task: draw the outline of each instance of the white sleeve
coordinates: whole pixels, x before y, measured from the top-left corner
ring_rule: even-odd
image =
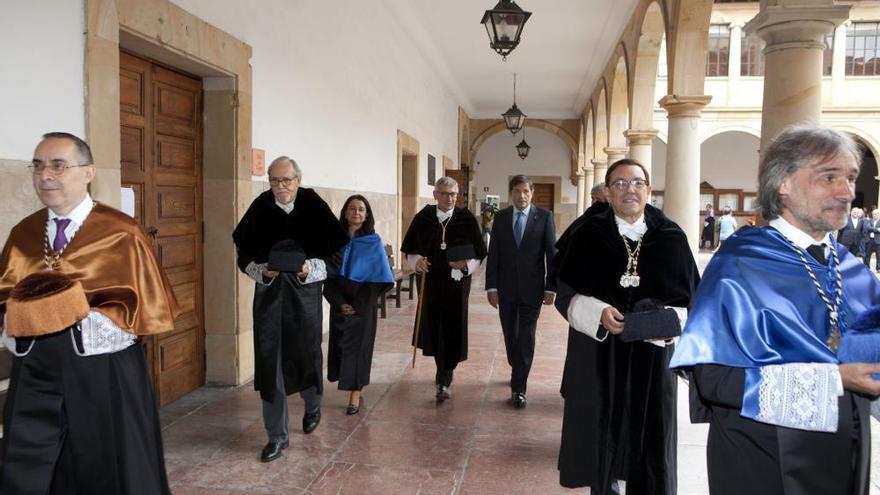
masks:
[[[309,268],[309,273],[303,282],[303,284],[307,284],[322,281],[327,278],[327,272],[324,260],[317,258],[313,258],[305,260]]]
[[[467,266],[468,274],[471,275],[478,269],[480,265],[480,261],[476,259],[471,259],[467,261]]]
[[[576,294],[571,300],[567,312],[569,325],[576,330],[589,336],[599,341],[603,341],[607,338],[608,332],[599,339],[598,335],[602,311],[610,305],[596,298],[580,294]]]
[[[837,363],[788,363],[779,365],[769,365],[758,368],[760,375],[757,388],[758,398],[758,413],[754,420],[774,425],[809,431],[836,432],[838,425],[838,398],[844,394],[844,390]],[[747,375],[747,395],[749,388]]]
[[[262,269],[267,263],[262,263],[258,264],[254,262],[250,262],[246,267],[245,271],[252,280],[259,284],[269,286],[274,280],[274,278],[266,277],[262,276]]]
[[[113,353],[127,348],[136,342],[136,336],[121,329],[107,316],[98,311],[93,310],[79,323],[83,348],[83,356]]]

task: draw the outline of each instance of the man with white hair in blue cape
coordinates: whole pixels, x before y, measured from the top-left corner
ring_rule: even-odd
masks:
[[[768,227],[742,229],[728,239],[706,268],[670,367],[688,370],[699,401],[692,401],[692,420],[710,421],[707,449],[709,484],[711,494],[868,494],[870,438],[869,398],[880,394],[880,381],[873,381],[871,373],[880,371],[878,364],[848,362],[840,342],[851,343],[853,321],[867,309],[880,303],[880,283],[864,265],[831,236],[846,221],[862,156],[852,139],[840,132],[816,125],[787,128],[770,144],[760,165],[758,195],[762,216],[770,222]]]

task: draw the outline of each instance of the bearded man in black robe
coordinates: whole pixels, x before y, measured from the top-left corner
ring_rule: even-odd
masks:
[[[287,395],[299,392],[305,401],[303,433],[311,433],[320,421],[320,404],[323,389],[322,332],[322,281],[337,273],[340,260],[337,254],[348,241],[348,236],[324,200],[312,189],[300,187],[302,174],[298,165],[290,158],[283,156],[273,160],[268,172],[271,189],[255,199],[232,234],[237,250],[239,268],[255,281],[254,312],[255,370],[254,388],[260,392],[263,403],[263,418],[269,439],[261,454],[261,460],[268,462],[277,458],[289,444],[288,433]],[[273,270],[268,264],[270,251],[283,240],[290,247],[290,241],[305,254],[305,261],[298,272]]]
[[[580,226],[572,232],[559,258],[557,307],[570,324],[562,391],[565,402],[559,463],[560,483],[569,488],[589,486],[594,495],[619,493],[618,480],[626,481],[626,491],[631,494],[676,495],[676,376],[667,368],[672,352],[672,339],[626,342],[621,336],[627,329],[626,315],[638,301],[654,300],[675,311],[673,318],[683,319],[700,276],[684,232],[659,210],[646,204],[651,192],[647,170],[636,161],[625,159],[614,163],[607,171],[605,181],[610,210],[584,218]]]
[[[468,303],[472,275],[486,254],[478,221],[468,209],[455,207],[458,191],[458,184],[453,178],[443,177],[436,181],[433,194],[438,204],[425,206],[413,219],[402,243],[401,251],[407,255],[407,263],[426,280],[424,293],[418,295],[423,301],[419,328],[415,329],[414,344],[421,348],[425,356],[433,356],[437,369],[435,381],[437,387],[436,398],[439,403],[450,398],[449,388],[453,379],[453,371],[458,363],[467,359]],[[468,252],[468,259],[450,260],[449,252]]]

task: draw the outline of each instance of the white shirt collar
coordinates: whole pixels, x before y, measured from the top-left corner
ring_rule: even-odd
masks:
[[[769,226],[774,228],[797,246],[803,249],[815,244],[824,243],[826,248],[831,247],[830,238],[830,233],[826,233],[822,241],[818,241],[805,232],[794,226],[782,217],[778,217],[769,221]]]
[[[295,203],[295,198],[286,204],[282,203],[276,199],[275,204],[284,211],[289,214],[293,211]]]
[[[532,206],[530,203],[525,209],[521,210],[520,210],[514,206],[514,218],[516,215],[516,213],[520,212],[520,211],[525,214],[526,218],[529,216]]]
[[[448,211],[444,212],[438,208],[437,209],[437,215],[438,221],[441,223],[452,217],[454,211],[454,207]]]
[[[79,204],[64,217],[57,215],[50,207],[48,210],[48,215],[49,221],[53,221],[56,218],[66,218],[71,220],[75,225],[82,225],[94,206],[92,197],[87,193],[83,201]]]
[[[644,214],[642,214],[633,224],[620,217],[615,215],[615,219],[620,235],[628,238],[634,241],[640,240],[647,230]]]

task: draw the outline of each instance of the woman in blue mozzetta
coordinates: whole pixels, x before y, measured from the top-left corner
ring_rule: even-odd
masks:
[[[328,356],[328,381],[333,382],[339,381],[338,389],[350,391],[349,403],[346,411],[347,415],[357,414],[363,403],[361,389],[369,384],[372,357],[377,325],[377,300],[379,295],[393,286],[393,278],[381,238],[374,230],[374,218],[369,202],[361,195],[354,195],[345,200],[339,219],[351,239],[343,251],[342,262],[338,276],[325,282],[324,295],[331,305]]]

